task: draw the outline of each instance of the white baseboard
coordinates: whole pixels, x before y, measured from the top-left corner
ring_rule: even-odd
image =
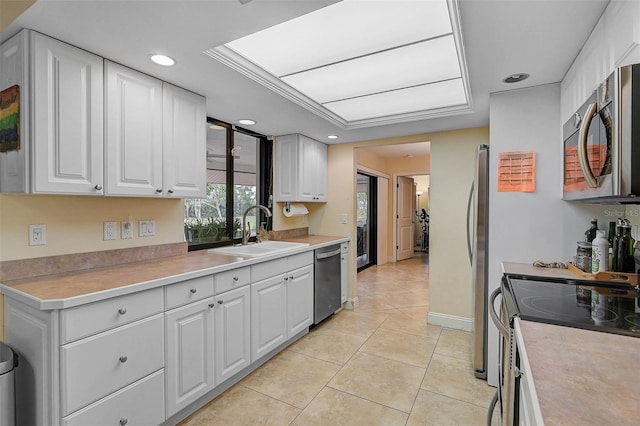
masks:
[[[428,312],[428,324],[436,325],[444,327],[466,331],[472,332],[474,328],[473,323],[473,319],[471,318],[460,317],[451,315],[433,312]]]

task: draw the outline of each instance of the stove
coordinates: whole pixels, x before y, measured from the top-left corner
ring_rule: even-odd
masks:
[[[637,289],[627,284],[614,284],[592,281],[570,280],[555,280],[518,276],[509,276],[503,282],[502,290],[504,306],[507,316],[518,315],[521,319],[624,335],[640,337],[640,294]]]

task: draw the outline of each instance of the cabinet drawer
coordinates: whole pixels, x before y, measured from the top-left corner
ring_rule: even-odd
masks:
[[[91,337],[62,346],[60,351],[61,379],[61,407],[63,416],[98,400],[164,367],[163,315],[159,314]]]
[[[269,261],[268,261],[251,266],[251,282],[255,283],[255,282],[263,280],[276,275],[285,273],[287,270],[287,257],[283,257]]]
[[[157,288],[150,290],[113,298],[102,301],[63,310],[61,314],[61,340],[65,343],[94,334],[153,315],[163,311],[163,288]]]
[[[63,419],[62,426],[111,425],[119,425],[124,424],[128,426],[143,425],[156,425],[164,422],[164,369],[159,371],[138,381],[75,413]]]
[[[240,268],[216,274],[214,279],[215,285],[215,293],[218,294],[249,284],[251,279],[250,267],[246,267]]]
[[[306,252],[289,256],[287,259],[287,266],[288,272],[314,263],[314,251],[308,251]]]
[[[201,277],[166,286],[165,289],[165,301],[167,310],[213,296],[213,278],[212,274],[207,276]]]

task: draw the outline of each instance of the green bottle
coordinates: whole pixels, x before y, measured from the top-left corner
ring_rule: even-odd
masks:
[[[622,233],[620,239],[619,237],[617,248],[616,267],[615,271],[633,273],[635,270],[634,249],[635,241],[631,235],[631,225],[628,220],[624,220],[622,227]]]

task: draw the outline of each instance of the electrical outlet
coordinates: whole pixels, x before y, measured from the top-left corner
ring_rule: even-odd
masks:
[[[142,220],[140,221],[139,222],[139,237],[154,236],[155,234],[155,220]]]
[[[122,221],[121,224],[121,238],[124,239],[132,239],[133,237],[133,225],[131,221]]]
[[[103,240],[107,241],[108,240],[116,240],[117,238],[117,222],[111,221],[105,221],[107,222],[103,222]]]
[[[347,214],[341,214],[340,216],[341,224],[347,224],[348,222],[348,218]]]
[[[42,224],[36,225],[29,225],[29,246],[42,245],[46,245],[46,225]]]

